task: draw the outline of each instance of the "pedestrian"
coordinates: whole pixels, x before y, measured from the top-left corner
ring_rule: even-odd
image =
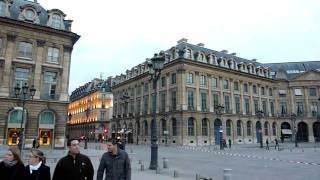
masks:
[[[231,139],[228,140],[229,148],[230,150],[231,148]]]
[[[20,151],[15,147],[10,147],[7,151],[2,162],[0,164],[0,172],[1,180],[25,180],[25,168],[23,163],[21,160],[20,155]]]
[[[93,180],[94,172],[93,166],[89,157],[85,155],[80,153],[79,139],[72,138],[67,141],[67,144],[69,151],[67,155],[59,160],[54,171],[53,177],[52,180]]]
[[[117,137],[117,143],[118,147],[122,150],[125,150],[125,146],[124,142],[119,138],[121,137]]]
[[[278,148],[279,148],[279,143],[276,137],[275,140],[275,149]]]
[[[28,157],[28,164],[30,165],[27,165],[25,171],[26,169],[25,175],[26,173],[26,180],[50,180],[50,167],[49,167],[45,165],[46,159],[42,151],[41,151],[37,149],[31,149],[29,154]]]
[[[113,139],[109,138],[111,139],[107,139],[107,148],[108,152],[104,153],[102,156],[97,173],[97,180],[101,180],[103,179],[104,171],[105,173],[105,180],[131,180],[131,167],[129,158],[127,153],[119,148],[118,149],[117,141]]]
[[[267,138],[266,141],[266,150],[269,150],[269,142]]]
[[[36,148],[36,144],[37,142],[36,138],[34,138],[32,143],[32,147],[33,149]]]

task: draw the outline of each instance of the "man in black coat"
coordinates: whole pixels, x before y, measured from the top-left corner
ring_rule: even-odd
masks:
[[[106,176],[105,179],[108,180],[131,180],[131,167],[129,158],[127,153],[119,148],[118,149],[117,141],[113,139],[108,139],[107,142],[107,146],[108,152],[104,153],[101,159],[99,167],[97,173],[97,180],[102,180],[105,171]]]
[[[67,145],[69,149],[68,155],[59,160],[54,171],[53,177],[52,180],[93,180],[94,172],[93,166],[90,159],[85,155],[81,154],[80,151],[79,140],[75,139],[72,139],[68,140]]]

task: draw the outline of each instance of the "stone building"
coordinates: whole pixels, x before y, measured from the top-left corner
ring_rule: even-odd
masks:
[[[111,92],[111,78],[105,80],[99,79],[95,79],[89,82],[73,91],[70,97],[70,103],[68,108],[68,112],[69,118],[67,126],[67,136],[71,138],[83,138],[85,137],[89,140],[102,140],[107,138],[110,134],[109,128],[110,124],[110,120],[112,117],[113,96]]]
[[[59,9],[46,10],[39,4],[35,1],[17,0],[2,0],[0,3],[0,144],[16,145],[19,141],[18,137],[22,127],[25,137],[25,147],[30,147],[34,138],[39,138],[40,146],[52,148],[63,148],[65,145],[65,130],[67,118],[67,110],[69,99],[68,90],[72,48],[80,36],[71,31],[72,20],[65,20],[66,15]],[[22,89],[26,84],[29,88],[33,87],[37,90],[32,100],[27,92],[25,101],[23,101],[23,95],[16,97],[15,87]],[[25,107],[23,113],[23,102],[25,102]]]
[[[202,43],[195,45],[187,43],[187,39],[182,39],[176,45],[165,52],[165,64],[157,85],[157,102],[156,106],[158,142],[182,145],[210,145],[219,144],[223,139],[228,142],[229,138],[234,143],[250,143],[265,142],[265,140],[274,141],[275,138],[290,141],[296,136],[298,141],[307,141],[312,142],[320,140],[320,122],[316,120],[319,115],[320,77],[320,61],[311,62],[262,64],[255,59],[249,60],[236,56],[236,53],[229,53],[225,50],[219,52],[204,47]],[[143,143],[150,143],[152,108],[152,98],[154,91],[150,78],[148,63],[149,59],[142,63],[115,77],[112,90],[114,95],[113,119],[111,125],[112,131],[116,133],[126,133],[128,142]],[[223,108],[220,114],[218,107]]]

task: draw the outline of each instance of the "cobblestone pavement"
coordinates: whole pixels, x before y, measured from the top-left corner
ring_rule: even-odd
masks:
[[[297,149],[290,142],[285,144],[280,144],[280,150],[276,149],[272,145],[268,151],[264,148],[259,148],[257,144],[251,145],[235,145],[230,149],[221,150],[216,146],[197,147],[185,146],[159,146],[158,161],[160,169],[158,174],[153,170],[148,170],[150,159],[150,145],[127,145],[126,150],[129,154],[132,164],[132,179],[153,179],[157,180],[178,179],[194,180],[197,174],[206,177],[211,177],[215,180],[223,180],[223,169],[228,168],[232,169],[232,179],[273,180],[290,180],[297,180],[304,179],[313,180],[318,180],[320,176],[320,148],[319,144],[306,143],[300,144]],[[93,163],[96,172],[101,155],[105,152],[105,145],[96,143],[88,143],[88,149],[83,149],[83,144],[81,152],[88,155]],[[58,150],[42,149],[47,157],[47,163],[51,168],[52,173],[58,160],[67,153],[67,150]],[[168,159],[169,168],[163,169],[163,157]],[[2,157],[7,146],[0,146],[0,158]],[[140,162],[144,165],[145,170],[141,172],[141,166]],[[175,170],[178,174],[178,178],[173,178]]]

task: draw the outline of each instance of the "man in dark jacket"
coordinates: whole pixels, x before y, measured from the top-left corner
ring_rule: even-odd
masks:
[[[68,155],[59,160],[54,171],[53,177],[52,180],[93,180],[94,172],[93,166],[90,159],[85,155],[81,154],[80,153],[79,140],[75,139],[72,139],[68,140],[67,145],[69,149]]]
[[[119,148],[118,149],[117,142],[117,141],[113,139],[108,139],[107,142],[107,146],[108,152],[104,153],[101,159],[99,167],[97,173],[97,180],[101,180],[103,179],[104,171],[106,172],[105,180],[131,180],[131,167],[129,158],[127,153]]]

